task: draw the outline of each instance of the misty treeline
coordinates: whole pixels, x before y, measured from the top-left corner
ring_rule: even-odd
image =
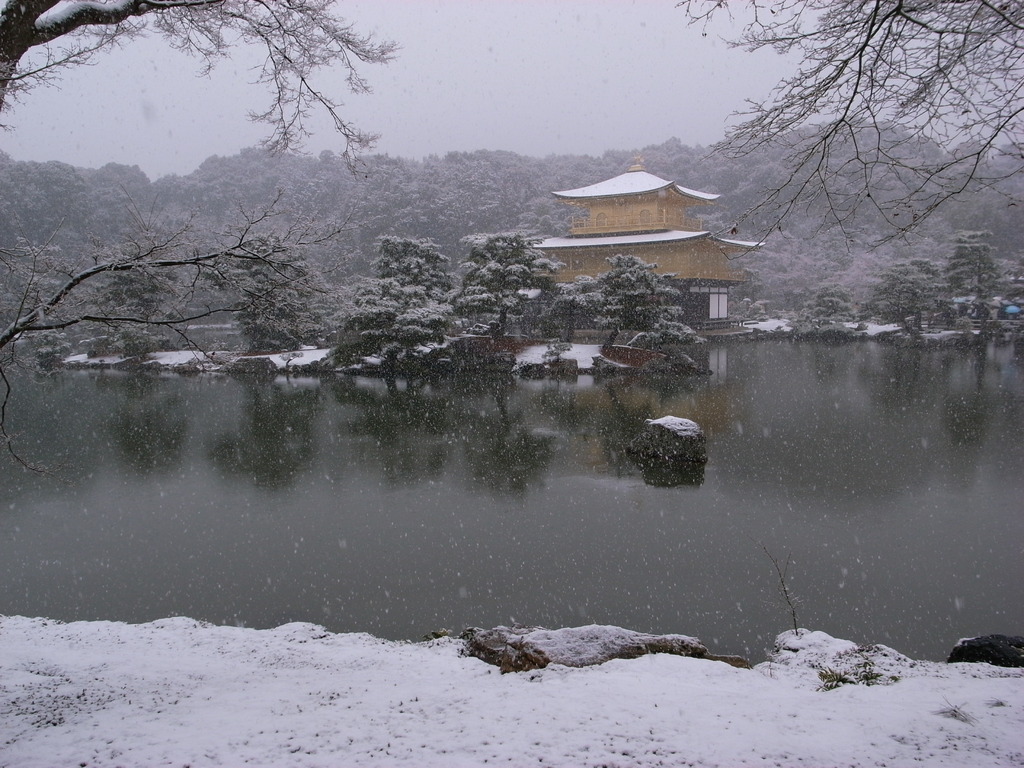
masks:
[[[566,235],[573,209],[552,197],[552,191],[584,186],[624,172],[635,161],[637,150],[611,150],[600,156],[573,155],[525,156],[505,151],[456,152],[417,160],[381,155],[363,156],[354,171],[345,159],[331,152],[308,156],[247,149],[232,157],[211,156],[189,175],[150,179],[136,166],[110,164],[98,169],[76,168],[60,162],[20,162],[0,153],[0,248],[47,244],[73,261],[78,253],[84,265],[97,248],[132,240],[140,226],[187,227],[193,231],[223,231],[243,214],[273,209],[282,227],[301,218],[338,230],[337,236],[305,245],[305,257],[322,271],[328,284],[346,285],[354,275],[370,275],[381,235],[432,239],[454,267],[464,261],[470,249],[463,239],[473,234],[518,231],[544,236]],[[958,231],[985,232],[990,251],[1003,271],[1020,273],[1023,253],[1019,238],[1024,222],[1024,178],[1015,176],[939,210],[910,235],[878,242],[887,222],[867,208],[846,228],[825,227],[824,200],[791,212],[780,231],[770,232],[764,247],[737,262],[749,272],[750,281],[733,293],[782,309],[800,309],[823,288],[842,286],[855,303],[868,299],[881,273],[892,265],[918,258],[933,262],[940,270],[955,251]],[[721,194],[720,201],[700,210],[706,230],[754,241],[768,233],[769,220],[745,219],[739,231],[733,225],[787,176],[782,157],[764,153],[739,159],[709,154],[706,148],[673,139],[638,150],[648,171],[688,187]],[[921,153],[941,153],[941,147],[921,145]]]

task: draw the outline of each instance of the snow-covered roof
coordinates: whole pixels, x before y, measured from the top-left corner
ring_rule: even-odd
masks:
[[[758,241],[744,241],[714,237],[712,238],[716,241],[725,244],[745,248],[758,248],[764,245],[764,241],[756,242]]]
[[[711,236],[709,231],[689,231],[671,230],[669,231],[607,236],[581,237],[557,237],[547,238],[537,244],[536,248],[543,249],[573,248],[601,246],[620,246],[702,239]]]
[[[671,188],[683,195],[704,201],[714,201],[719,195],[690,189],[661,178],[643,170],[635,170],[631,170],[613,178],[587,186],[575,189],[552,192],[557,197],[570,199],[585,198],[595,198],[649,193]]]

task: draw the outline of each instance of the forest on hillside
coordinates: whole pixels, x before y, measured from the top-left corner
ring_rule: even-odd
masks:
[[[136,166],[109,164],[101,168],[78,168],[59,162],[22,162],[0,153],[0,248],[47,243],[86,262],[95,248],[119,244],[153,222],[214,232],[229,225],[241,214],[271,207],[285,219],[300,216],[340,229],[337,237],[309,248],[310,257],[335,284],[369,272],[381,235],[431,239],[455,266],[462,262],[468,250],[463,238],[480,233],[520,231],[541,236],[565,235],[572,209],[556,200],[550,192],[590,184],[626,171],[639,153],[650,172],[688,187],[722,195],[718,202],[701,210],[705,229],[749,240],[767,239],[764,247],[740,259],[751,279],[735,293],[780,309],[799,309],[823,287],[842,286],[856,302],[864,300],[879,274],[894,263],[923,258],[941,267],[952,254],[958,232],[982,232],[997,262],[1006,273],[1021,274],[1024,209],[1012,200],[1024,198],[1024,179],[1011,177],[999,188],[990,188],[941,209],[910,234],[878,243],[884,222],[865,211],[845,230],[823,227],[824,211],[810,207],[793,211],[778,230],[770,231],[770,222],[743,215],[784,179],[783,158],[767,155],[732,159],[674,139],[635,150],[610,150],[599,156],[574,155],[526,156],[504,151],[453,152],[418,160],[382,155],[364,156],[354,168],[330,151],[315,157],[248,149],[230,157],[211,156],[189,175],[150,179]]]

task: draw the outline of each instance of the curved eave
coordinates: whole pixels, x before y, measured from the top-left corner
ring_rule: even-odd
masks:
[[[678,184],[674,184],[676,190],[685,196],[693,198],[702,202],[712,202],[718,199],[721,195],[713,193],[708,193],[683,187]]]
[[[562,192],[552,192],[554,196],[565,202],[580,202],[623,197],[636,197],[669,189],[673,189],[682,196],[687,197],[701,203],[710,203],[718,199],[721,195],[690,190],[672,182],[664,186],[640,191],[624,192],[601,194],[588,194],[582,195],[572,194],[573,190]]]
[[[734,240],[711,236],[713,240],[720,243],[748,250],[759,248],[766,244],[764,241],[759,242]]]
[[[559,237],[547,238],[535,246],[542,250],[552,249],[585,248],[605,247],[612,248],[620,248],[633,245],[643,245],[672,242],[693,241],[712,237],[708,231],[692,232],[673,230],[662,232],[648,233],[636,235],[599,236],[595,237]]]

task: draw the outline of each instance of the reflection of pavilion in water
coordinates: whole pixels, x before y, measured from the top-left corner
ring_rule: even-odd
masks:
[[[708,355],[706,363],[708,369],[712,372],[710,381],[715,384],[723,384],[727,381],[728,363],[728,350],[726,346],[719,345],[713,346],[708,345],[707,351]]]
[[[708,345],[690,355],[713,372],[708,376],[696,376],[660,381],[628,377],[616,377],[594,384],[573,384],[551,383],[565,393],[566,407],[573,412],[573,421],[579,426],[566,435],[577,464],[601,473],[632,474],[636,470],[625,454],[625,447],[638,433],[645,420],[670,415],[691,419],[701,425],[710,439],[716,434],[734,430],[743,421],[741,392],[742,382],[728,378],[728,345]]]

